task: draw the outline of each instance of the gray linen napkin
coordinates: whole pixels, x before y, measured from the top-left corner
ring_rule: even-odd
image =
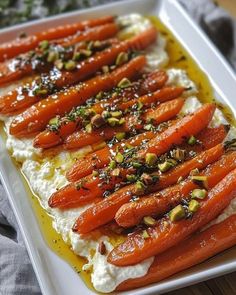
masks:
[[[7,295],[15,294],[20,295],[26,295],[41,294],[40,289],[33,270],[18,226],[13,213],[11,209],[6,195],[0,183],[0,294]],[[211,39],[218,47],[231,64],[236,70],[236,40],[236,22],[222,9],[216,6],[213,2],[204,0],[179,0],[193,18],[203,29]],[[37,8],[45,12],[40,15],[46,16],[48,12],[45,7],[40,8]],[[91,4],[96,4],[100,1],[93,0],[87,1]],[[81,8],[82,6],[79,0],[77,7]],[[111,2],[107,0],[103,0],[99,3]],[[62,4],[67,2],[63,0],[59,0]]]

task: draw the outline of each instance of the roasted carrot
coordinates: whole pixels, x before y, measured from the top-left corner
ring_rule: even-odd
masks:
[[[174,274],[198,264],[215,255],[235,245],[236,243],[236,215],[234,214],[221,222],[213,225],[209,228],[201,232],[195,234],[184,240],[174,247],[156,256],[154,261],[145,276],[138,278],[130,279],[122,283],[117,287],[117,291],[121,291],[133,289],[153,283],[156,283]]]
[[[133,59],[126,64],[108,74],[104,74],[96,77],[85,82],[69,88],[65,91],[59,93],[55,96],[53,95],[37,103],[15,118],[10,127],[10,133],[17,137],[29,136],[42,130],[47,124],[49,120],[57,115],[61,115],[69,111],[74,107],[82,104],[89,98],[95,95],[101,91],[108,91],[118,84],[122,78],[126,77],[131,79],[133,77],[142,69],[146,62],[146,58],[144,56],[140,56]]]
[[[87,233],[92,230],[112,220],[115,216],[120,207],[130,201],[132,197],[136,195],[136,189],[134,183],[121,189],[115,192],[107,198],[95,205],[90,207],[81,214],[74,225],[73,230],[82,233]],[[208,165],[216,161],[223,155],[224,151],[223,145],[219,144],[219,145],[201,153],[193,159],[188,161],[177,167],[172,171],[160,177],[157,183],[148,187],[149,192],[154,192],[172,184],[175,184],[180,176],[187,176],[191,170],[196,168],[201,169],[205,168]],[[102,217],[97,219],[97,215]]]
[[[123,266],[135,264],[147,258],[161,253],[182,241],[189,235],[193,233],[208,223],[219,215],[229,204],[236,195],[236,169],[234,169],[217,184],[213,189],[209,191],[208,196],[204,199],[200,201],[200,208],[193,215],[191,219],[183,219],[172,223],[169,218],[165,217],[158,221],[156,225],[147,229],[146,232],[149,238],[145,239],[142,233],[130,235],[125,242],[112,250],[108,256],[108,262],[117,266]]]
[[[109,140],[113,138],[117,133],[122,132],[131,132],[135,127],[135,130],[140,130],[144,125],[140,123],[140,119],[146,121],[151,118],[157,124],[172,118],[178,114],[183,105],[184,100],[180,98],[162,104],[155,110],[149,110],[143,114],[140,118],[134,115],[125,116],[125,122],[122,126],[118,127],[106,127],[95,130],[89,133],[83,130],[75,132],[66,138],[64,145],[66,149],[71,149],[80,148],[87,145],[105,140]]]
[[[45,57],[45,66],[35,66],[37,59],[39,60],[43,58],[43,52],[38,50],[33,57],[29,54],[25,54],[20,56],[15,59],[7,61],[3,64],[1,64],[2,72],[0,79],[0,86],[6,83],[13,82],[26,76],[35,73],[44,73],[48,71],[53,68],[54,63],[47,62],[47,57]],[[114,36],[118,31],[118,26],[113,23],[103,25],[89,29],[78,35],[77,42],[88,41],[100,41],[105,40]],[[60,76],[59,74],[57,80],[51,79],[57,88],[60,88],[66,85],[67,81],[69,86],[70,85],[80,80],[80,78],[76,79],[75,72],[80,73],[80,71],[74,71],[67,72],[63,71],[64,75]],[[85,75],[84,70],[84,63],[82,63],[82,77]],[[32,91],[31,87],[27,87],[29,88],[28,92]],[[79,45],[78,43],[75,48],[78,49]],[[62,44],[62,46],[69,46],[66,44]],[[96,68],[97,59],[94,65]],[[89,71],[87,75],[92,75]],[[48,74],[53,76],[53,72]],[[114,39],[110,41],[114,43]],[[96,54],[94,58],[98,58]],[[91,63],[91,59],[87,62]],[[97,69],[95,68],[94,73]],[[55,49],[58,48],[54,46]],[[80,65],[77,66],[80,68]],[[91,64],[90,69],[91,71]],[[109,65],[109,59],[108,62]],[[102,61],[99,62],[102,63]]]
[[[99,102],[94,104],[91,108],[95,113],[100,114],[106,109],[108,105],[112,108],[114,104],[116,110],[126,110],[127,103],[131,102],[130,107],[137,103],[137,99],[131,99],[135,97],[135,96],[145,94],[150,91],[154,89],[160,88],[167,80],[167,74],[163,71],[156,71],[150,74],[144,81],[141,81],[141,84],[137,88],[137,83],[134,83],[133,90],[125,91],[125,88],[118,97],[113,98],[113,96],[107,100]],[[76,119],[70,120],[68,116],[60,118],[60,122],[64,122],[57,128],[56,132],[48,128],[42,132],[37,135],[34,141],[34,146],[42,148],[49,148],[62,143],[64,139],[75,131],[81,128],[81,118],[79,115]],[[139,101],[145,105],[146,107],[155,102],[155,98],[157,98],[157,101],[164,101],[164,96],[167,100],[173,98],[183,91],[181,87],[174,88],[171,87],[166,89],[161,89],[150,95],[145,95],[140,97]],[[127,102],[122,100],[129,98],[128,102]],[[163,93],[163,96],[160,94]]]
[[[100,169],[106,166],[109,162],[111,155],[115,153],[116,149],[121,146],[127,144],[134,146],[140,145],[143,140],[149,140],[155,136],[155,133],[150,131],[139,135],[126,141],[116,144],[113,148],[105,147],[104,148],[86,156],[77,160],[67,173],[67,179],[72,182],[77,180],[91,173],[92,173],[93,169]],[[195,152],[200,152],[211,148],[219,143],[223,141],[227,134],[227,130],[223,125],[213,128],[206,128],[200,133],[196,137],[199,143],[199,144],[190,147]],[[180,148],[189,149],[189,145],[182,144]]]
[[[79,179],[88,175],[94,170],[104,168],[109,162],[112,155],[113,154],[114,154],[116,150],[124,146],[128,145],[137,146],[141,144],[143,140],[148,140],[154,137],[155,133],[151,131],[143,133],[142,133],[116,144],[111,148],[107,146],[91,154],[77,160],[76,162],[67,173],[67,179],[72,182],[79,180]]]
[[[45,31],[36,33],[28,36],[24,38],[18,38],[11,42],[3,43],[0,47],[0,62],[18,55],[33,49],[38,46],[39,43],[44,40],[52,40],[66,37],[74,34],[79,31],[82,31],[89,27],[93,27],[104,24],[109,23],[114,21],[114,16],[108,16],[100,18],[89,20],[57,27],[49,29]]]
[[[81,202],[80,201],[84,202],[87,197],[88,201],[102,196],[108,190],[113,190],[116,185],[119,184],[126,179],[127,174],[131,174],[130,169],[120,169],[116,171],[118,175],[113,175],[114,171],[104,170],[100,170],[96,176],[92,175],[92,174],[86,177],[79,180],[78,182],[69,184],[60,190],[59,190],[52,195],[49,200],[49,206],[54,207],[65,208],[63,209],[79,206]],[[168,113],[164,116],[160,109],[162,105],[157,109],[156,116],[153,115],[154,111],[152,113],[152,118],[160,123],[162,118],[164,121],[168,116],[173,115],[173,110],[177,112],[181,109],[184,101],[182,99],[178,99],[177,101],[164,103],[163,102],[164,108],[162,109]],[[103,137],[105,137],[107,133],[103,133]],[[168,103],[169,105],[167,108],[166,104]],[[172,112],[169,112],[171,108]]]
[[[188,115],[179,120],[176,124],[172,126],[167,129],[161,134],[149,141],[145,150],[141,150],[138,154],[140,158],[145,156],[145,154],[150,153],[154,153],[158,156],[164,153],[170,149],[172,145],[181,144],[184,140],[184,139],[189,137],[198,133],[206,127],[210,122],[214,113],[215,109],[215,104],[204,104],[201,108],[197,110],[194,114]]]
[[[187,199],[191,191],[192,190],[198,187],[198,185],[192,181],[191,177],[185,181],[163,190],[143,197],[135,202],[125,204],[120,208],[116,214],[115,219],[118,224],[123,227],[131,227],[136,225],[140,223],[145,216],[158,216],[162,215],[172,208],[177,205],[182,201]],[[223,156],[221,159],[211,165],[199,174],[207,177],[208,189],[212,188],[232,170],[236,168],[236,152],[232,152]]]

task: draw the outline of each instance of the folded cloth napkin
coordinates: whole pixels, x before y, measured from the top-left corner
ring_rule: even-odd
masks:
[[[41,294],[40,289],[31,264],[18,226],[6,195],[1,184],[0,185],[0,295],[9,295],[13,294],[20,295],[26,295]],[[236,33],[236,23],[225,11],[209,0],[179,0],[181,3],[195,20],[203,29],[211,39],[219,48],[224,55],[235,68],[236,70],[236,51],[235,47]],[[100,3],[111,2],[107,0],[102,0]],[[87,0],[87,2],[99,3],[99,1],[91,1]],[[81,2],[78,0],[78,7],[81,7]]]

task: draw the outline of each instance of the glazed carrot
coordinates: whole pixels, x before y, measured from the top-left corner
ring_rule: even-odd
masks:
[[[142,69],[146,62],[146,58],[144,56],[140,56],[133,59],[126,64],[108,74],[104,74],[96,77],[85,82],[69,88],[65,91],[59,93],[55,96],[53,95],[37,103],[15,118],[10,127],[10,133],[17,137],[22,137],[34,134],[42,130],[47,124],[49,120],[57,115],[61,115],[69,111],[74,107],[82,104],[89,98],[95,95],[101,91],[108,91],[118,84],[121,79],[125,77],[130,79],[133,77]]]
[[[236,215],[234,214],[221,222],[213,225],[209,228],[201,232],[199,232],[191,236],[174,247],[156,256],[154,261],[145,276],[138,278],[130,279],[122,283],[117,287],[117,291],[122,291],[136,288],[160,281],[171,276],[172,275],[200,263],[213,256],[235,245],[236,243]]]
[[[112,220],[121,206],[129,202],[132,197],[136,195],[136,189],[134,183],[115,192],[107,198],[95,205],[90,207],[81,214],[74,225],[73,230],[82,233],[87,233],[92,230]],[[203,152],[193,159],[186,162],[181,165],[176,167],[174,174],[172,171],[160,176],[159,180],[156,184],[148,186],[149,192],[154,192],[172,184],[175,184],[180,176],[187,176],[191,170],[196,168],[201,169],[205,168],[208,165],[216,161],[223,155],[224,151],[223,145],[219,145],[209,150]],[[103,216],[103,218],[97,218],[97,216]]]
[[[135,202],[125,204],[120,208],[116,214],[115,219],[118,224],[123,227],[131,227],[136,225],[140,223],[145,216],[158,216],[162,215],[172,208],[179,204],[183,200],[188,198],[191,191],[199,186],[191,180],[191,178],[185,181],[163,190],[143,197]],[[236,168],[236,152],[232,152],[223,156],[221,159],[211,165],[199,174],[203,176],[207,176],[208,189],[212,188],[232,170]]]
[[[112,97],[104,101],[100,102],[94,104],[91,108],[95,113],[100,114],[109,106],[111,107],[114,105],[116,110],[125,110],[128,102],[131,102],[130,107],[137,103],[137,99],[131,99],[135,97],[135,96],[145,94],[150,91],[154,89],[155,90],[161,87],[165,83],[167,79],[167,74],[163,71],[156,71],[153,73],[149,74],[147,78],[137,87],[137,83],[134,83],[133,90],[126,91],[126,87],[117,98]],[[49,148],[62,143],[64,139],[75,131],[81,128],[81,117],[77,116],[79,117],[72,121],[65,117],[59,119],[64,123],[60,125],[56,132],[48,128],[42,132],[37,135],[34,141],[34,146],[42,148]],[[141,96],[139,100],[146,107],[155,102],[156,97],[158,101],[162,101],[170,99],[179,96],[178,94],[183,92],[183,88],[179,87],[175,88],[171,87],[166,89],[165,88],[161,89],[150,95]],[[127,97],[130,100],[123,102],[124,98],[126,101]]]
[[[134,116],[130,115],[131,116],[125,116],[125,122],[122,126],[118,127],[106,127],[95,130],[89,133],[83,130],[75,132],[66,138],[64,145],[66,149],[71,149],[80,148],[87,145],[105,140],[109,140],[113,138],[117,133],[122,132],[129,132],[134,128],[137,130],[139,130],[144,126],[139,122],[141,118],[138,118],[135,114]],[[146,121],[152,118],[156,125],[173,117],[176,116],[182,107],[185,100],[179,98],[162,104],[155,110],[149,110],[142,116],[142,120]]]
[[[191,219],[183,219],[175,222],[171,222],[168,217],[163,218],[157,222],[155,226],[147,229],[148,238],[146,240],[141,233],[130,235],[125,242],[112,250],[108,256],[108,262],[117,266],[123,266],[135,264],[147,258],[161,253],[182,241],[189,235],[206,225],[215,218],[228,206],[232,199],[236,197],[236,168],[226,176],[209,192],[207,197],[199,202],[201,207],[194,213]]]
[[[44,66],[39,67],[35,67],[36,62],[37,58],[41,60],[43,54],[41,50],[37,49],[36,53],[32,58],[29,54],[25,54],[18,57],[16,59],[10,60],[0,65],[1,70],[0,85],[14,81],[22,78],[25,76],[35,73],[44,73],[48,71],[54,67],[54,63],[47,62],[47,57],[44,58],[46,63]],[[100,41],[105,40],[114,36],[118,31],[118,27],[115,23],[107,24],[93,28],[87,30],[81,34],[79,34],[77,38],[77,42],[88,41]],[[59,88],[65,86],[67,82],[71,84],[78,82],[81,78],[75,79],[75,72],[77,71],[67,72],[63,71],[62,74],[64,74],[62,78],[59,74],[55,82],[53,79],[51,79],[55,86]],[[83,72],[84,70],[84,61],[81,66]],[[79,49],[77,48],[81,44],[77,44],[76,49]],[[69,46],[66,44],[62,44],[62,46]],[[96,68],[97,60],[94,64]],[[30,92],[32,87],[28,87]],[[49,73],[48,74],[53,76],[53,73]],[[114,43],[114,40],[111,40],[111,43]],[[77,75],[81,73],[78,70]],[[91,75],[90,71],[87,75]],[[58,47],[54,46],[55,50]],[[96,72],[97,68],[93,71]],[[99,62],[102,63],[103,60]],[[84,71],[82,75],[83,78]],[[96,54],[95,56],[98,59]],[[88,61],[91,62],[91,59]],[[78,67],[80,68],[80,64]],[[109,65],[109,59],[108,62]]]
[[[190,137],[191,135],[195,135],[205,128],[210,122],[214,113],[215,109],[215,104],[204,104],[201,108],[197,110],[194,114],[188,115],[179,120],[176,124],[172,126],[167,129],[161,134],[149,141],[147,146],[143,152],[142,150],[138,153],[139,157],[144,157],[146,153],[154,153],[158,156],[164,153],[170,149],[174,144],[181,144],[184,140],[186,138]]]
[[[76,162],[67,173],[67,179],[72,182],[77,180],[91,173],[92,173],[93,169],[99,169],[105,167],[109,162],[111,155],[115,153],[116,149],[124,144],[129,144],[133,146],[139,146],[143,140],[149,140],[155,136],[155,132],[145,132],[147,133],[140,134],[132,139],[116,144],[113,148],[105,147],[104,148],[86,156],[77,160]],[[200,144],[195,145],[190,147],[195,152],[200,152],[211,148],[223,141],[227,134],[227,130],[223,125],[213,128],[206,128],[200,133],[196,137]],[[190,149],[189,145],[182,144],[180,148],[183,149]]]
[[[77,160],[76,162],[67,173],[67,179],[72,182],[79,180],[79,179],[88,175],[94,170],[104,168],[109,162],[112,154],[114,154],[117,149],[123,146],[128,145],[137,146],[141,144],[143,140],[148,140],[154,137],[155,133],[150,131],[148,132],[142,133],[135,136],[131,138],[116,144],[111,148],[107,146],[91,154]]]
[[[33,49],[38,46],[39,43],[44,40],[52,40],[66,37],[70,35],[74,34],[79,31],[82,31],[89,27],[93,27],[104,24],[109,23],[114,21],[114,16],[107,16],[101,18],[89,20],[57,27],[46,30],[48,31],[39,32],[24,38],[18,38],[10,42],[4,43],[0,46],[0,62],[18,55]]]

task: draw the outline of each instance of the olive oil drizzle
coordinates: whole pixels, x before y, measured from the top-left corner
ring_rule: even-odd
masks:
[[[206,74],[199,68],[197,64],[175,38],[172,34],[158,18],[154,16],[150,16],[149,18],[162,35],[166,38],[167,43],[166,50],[169,57],[169,62],[167,68],[178,68],[186,70],[189,78],[195,82],[199,91],[197,97],[203,102],[216,102],[218,108],[222,110],[226,118],[231,124],[235,125],[235,120],[230,109],[215,100],[214,93]],[[60,257],[72,266],[75,271],[80,274],[80,275],[90,289],[95,290],[92,286],[90,273],[82,270],[82,266],[86,263],[86,260],[76,255],[71,249],[63,240],[60,234],[58,234],[52,226],[52,218],[40,204],[39,199],[31,190],[26,178],[20,168],[18,163],[14,160],[12,161],[20,171],[31,205],[36,215],[41,232],[48,246]],[[111,232],[104,230],[110,236],[110,240],[112,244],[120,243],[124,237],[109,233]],[[4,131],[3,123],[0,122],[0,134],[5,141],[6,139],[6,135]]]

